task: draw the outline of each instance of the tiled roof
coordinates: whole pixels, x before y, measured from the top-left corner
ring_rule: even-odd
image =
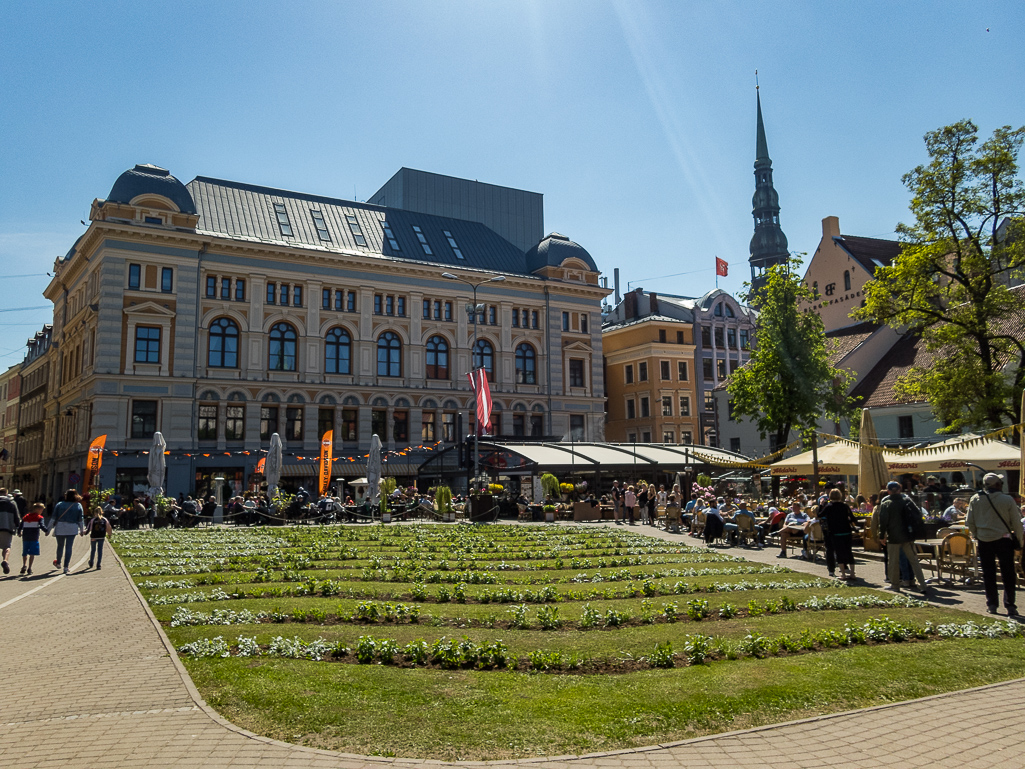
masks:
[[[529,274],[524,253],[483,224],[368,204],[204,177],[197,177],[187,185],[200,216],[197,232],[239,240],[277,244],[327,251],[363,252],[369,256],[380,255],[390,258],[455,267],[519,274]],[[293,236],[282,235],[274,210],[274,203],[284,204]],[[321,211],[331,240],[320,239],[310,211]],[[365,246],[358,244],[345,215],[354,216],[365,241]],[[414,224],[420,228],[432,252],[426,254],[413,229]],[[382,228],[383,221],[388,223],[399,248],[392,248]],[[457,256],[444,231],[451,234],[463,258]]]
[[[879,328],[875,324],[867,322],[829,332],[826,336],[827,355],[830,364],[836,366],[875,332]]]
[[[895,258],[899,255],[901,246],[897,241],[856,236],[841,235],[833,238],[835,242],[843,248],[873,276],[878,266],[890,266]]]
[[[928,367],[935,358],[934,354],[927,351],[924,341],[918,336],[909,334],[901,338],[879,361],[852,391],[851,396],[864,399],[857,404],[862,407],[882,407],[914,402],[899,398],[895,392],[896,381],[913,367]]]

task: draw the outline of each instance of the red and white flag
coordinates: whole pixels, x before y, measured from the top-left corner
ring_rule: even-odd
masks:
[[[490,432],[492,427],[491,420],[492,403],[486,369],[480,368],[467,375],[476,395],[476,411],[477,435],[479,436]]]
[[[720,258],[716,257],[715,259],[716,265],[716,276],[728,276],[728,263],[724,260]]]

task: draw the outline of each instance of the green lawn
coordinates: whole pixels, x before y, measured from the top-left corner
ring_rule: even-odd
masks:
[[[132,532],[119,538],[118,549],[207,701],[227,718],[252,731],[283,740],[349,752],[451,760],[474,760],[589,752],[650,744],[948,691],[1025,675],[1022,638],[1018,626],[872,591],[744,561],[732,553],[676,545],[628,531],[581,527],[429,525]]]

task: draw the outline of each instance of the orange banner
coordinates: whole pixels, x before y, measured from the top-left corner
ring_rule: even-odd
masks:
[[[331,478],[332,458],[332,450],[333,430],[329,430],[324,433],[321,443],[319,482],[319,493],[322,495],[326,493],[330,485]]]
[[[266,457],[262,457],[258,462],[255,469],[255,473],[260,474],[264,474],[265,470]]]
[[[102,457],[107,435],[105,434],[96,438],[90,445],[87,458],[87,465],[85,470],[83,488],[83,494],[87,494],[91,487],[94,479],[100,470],[102,463]]]

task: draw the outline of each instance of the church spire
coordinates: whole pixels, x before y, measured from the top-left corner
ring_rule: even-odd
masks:
[[[789,258],[788,241],[780,226],[778,195],[773,186],[771,161],[768,152],[760,99],[760,92],[756,86],[757,133],[756,138],[756,157],[754,165],[755,190],[752,202],[755,227],[750,246],[750,261],[752,272],[752,297],[765,285],[767,270],[774,265],[784,263]]]

